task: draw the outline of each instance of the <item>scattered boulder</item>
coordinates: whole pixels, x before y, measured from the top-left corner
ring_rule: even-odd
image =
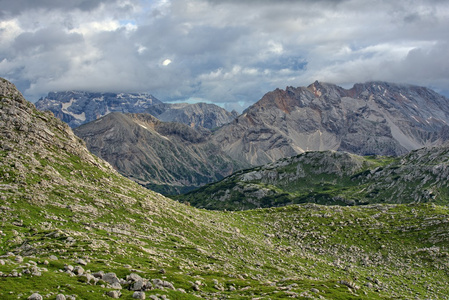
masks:
[[[56,300],[66,300],[66,299],[65,295],[61,294],[59,294],[56,296]]]
[[[77,266],[73,269],[73,273],[78,276],[82,275],[83,273],[84,275],[84,270],[81,266]]]
[[[75,263],[85,266],[87,265],[87,262],[84,260],[80,258],[78,258],[75,262]]]
[[[133,293],[132,297],[135,299],[145,299],[145,294],[146,293],[137,291]]]
[[[104,271],[100,271],[93,273],[93,275],[94,277],[99,279],[103,279],[104,274],[105,275]]]
[[[119,285],[120,281],[115,273],[106,273],[100,278],[104,281],[112,285],[112,284],[117,283],[118,283]],[[94,275],[95,277],[95,274]]]
[[[112,290],[114,291],[110,291],[106,292],[106,295],[112,298],[116,299],[120,298],[121,294],[122,293],[118,290]]]
[[[34,293],[26,299],[30,300],[43,300],[43,297],[38,293]]]
[[[175,290],[175,289],[172,283],[168,282],[169,281],[164,281],[160,279],[153,279],[153,287],[156,289],[162,289],[166,288],[170,289]]]

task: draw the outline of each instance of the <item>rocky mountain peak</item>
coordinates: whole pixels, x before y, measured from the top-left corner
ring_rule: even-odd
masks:
[[[421,87],[382,82],[373,82],[358,84],[348,90],[335,85],[316,81],[307,87],[288,87],[284,90],[277,89],[264,95],[258,102],[251,106],[231,124],[226,125],[214,135],[217,142],[227,151],[231,152],[234,159],[248,161],[252,164],[264,164],[280,158],[315,150],[340,150],[362,155],[378,154],[383,155],[401,155],[411,150],[440,143],[447,135],[446,127],[449,122],[449,100],[429,89]]]
[[[315,82],[311,84],[306,88],[309,90],[316,96],[314,97],[326,97],[337,98],[341,97],[346,96],[346,90],[334,84],[316,81]]]
[[[188,104],[190,103],[176,103],[172,104],[166,103],[162,103],[151,106],[145,111],[153,115],[162,121],[169,122],[176,122],[185,124],[191,127],[201,127],[209,129],[214,129],[230,122],[238,116],[237,111],[230,112],[214,104],[202,103]]]

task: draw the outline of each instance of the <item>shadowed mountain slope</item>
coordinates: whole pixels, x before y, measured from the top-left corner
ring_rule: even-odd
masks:
[[[202,128],[195,129],[183,124],[171,122],[162,122],[149,114],[130,114],[112,113],[100,119],[77,128],[73,131],[86,142],[90,151],[109,162],[123,175],[153,190],[168,194],[174,194],[187,191],[205,184],[219,180],[242,167],[242,165],[235,163],[215,145],[209,142],[210,132]]]

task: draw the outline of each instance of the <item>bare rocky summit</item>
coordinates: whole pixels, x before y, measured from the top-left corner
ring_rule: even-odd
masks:
[[[191,104],[185,103],[178,103],[174,104],[164,103],[156,104],[148,108],[146,112],[165,122],[174,122],[186,124],[192,127],[203,127],[209,129],[214,129],[230,122],[235,119],[238,115],[236,111],[229,112],[226,110],[214,104],[200,103]]]
[[[80,91],[68,91],[64,92],[51,92],[44,98],[39,99],[35,104],[38,109],[43,111],[50,110],[55,116],[68,124],[73,128],[97,119],[111,112],[141,113],[153,105],[163,103],[151,95],[146,93],[100,93]]]
[[[256,165],[260,165],[307,151],[326,150],[346,151],[361,155],[400,155],[425,146],[440,144],[447,139],[449,128],[449,100],[433,91],[423,87],[377,82],[358,84],[348,90],[332,84],[316,82],[307,87],[288,87],[284,90],[278,89],[268,93],[232,122],[219,129],[213,137],[216,143],[228,154],[235,159]]]

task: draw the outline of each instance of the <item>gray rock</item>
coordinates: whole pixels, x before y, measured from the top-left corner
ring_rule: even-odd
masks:
[[[34,293],[26,299],[30,300],[43,300],[43,297],[38,293]]]
[[[80,259],[78,259],[74,262],[77,263],[81,265],[86,266],[87,264],[88,263],[84,260],[79,258]]]
[[[41,276],[42,274],[41,275],[41,271],[38,267],[34,266],[30,269],[32,275],[35,276]]]
[[[112,290],[114,291],[110,291],[106,292],[106,295],[112,298],[116,299],[120,298],[121,294],[121,292],[117,290]]]
[[[65,271],[68,271],[73,272],[74,268],[72,265],[65,265],[64,267]]]
[[[99,271],[92,274],[95,278],[97,278],[102,279],[105,274],[104,271]]]
[[[130,281],[135,281],[142,280],[142,277],[139,275],[135,273],[131,273],[129,276],[128,274],[126,278],[128,281],[132,280]]]
[[[137,291],[133,293],[132,297],[136,299],[145,299],[145,294],[146,293]]]
[[[101,279],[106,282],[112,285],[112,284],[117,283],[119,284],[120,282],[119,278],[117,277],[115,273],[107,273],[103,275]],[[95,274],[94,275],[95,277]]]
[[[140,280],[135,281],[133,285],[131,286],[131,290],[134,291],[142,291],[146,289],[146,284],[147,282],[142,279],[138,279]]]
[[[160,279],[153,279],[153,287],[156,289],[161,289],[166,288],[170,289],[175,290],[175,289],[172,283],[168,282],[169,281],[164,281]]]
[[[78,276],[82,275],[83,273],[84,275],[84,271],[83,267],[79,266],[77,266],[73,269],[73,273]]]
[[[116,282],[115,282],[110,285],[111,287],[111,288],[119,290],[123,288],[122,287],[120,283]]]
[[[66,300],[66,299],[65,295],[61,294],[59,294],[56,296],[56,300]]]
[[[96,284],[98,281],[98,279],[93,276],[94,275],[88,273],[84,273],[83,276],[85,276],[87,281],[87,283],[91,283]]]

